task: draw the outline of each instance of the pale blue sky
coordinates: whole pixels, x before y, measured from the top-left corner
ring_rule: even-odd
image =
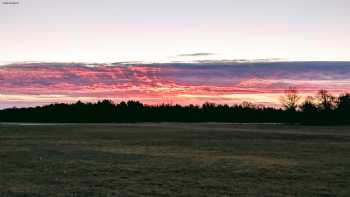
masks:
[[[19,0],[19,5],[0,5],[0,62],[23,61],[74,61],[97,62],[132,61],[138,60],[149,61],[169,61],[182,59],[186,57],[175,57],[179,54],[202,53],[213,53],[217,55],[195,58],[208,59],[236,59],[285,58],[295,60],[301,59],[314,60],[350,60],[350,12],[348,12],[350,1],[346,0],[200,0],[69,0]]]

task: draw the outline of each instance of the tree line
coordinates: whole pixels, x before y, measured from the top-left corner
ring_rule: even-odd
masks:
[[[69,104],[59,103],[42,106],[26,108],[12,108],[0,110],[0,122],[37,122],[50,123],[54,122],[77,123],[111,123],[134,122],[221,122],[244,123],[289,123],[312,124],[350,124],[350,94],[344,94],[337,96],[331,95],[328,91],[324,90],[319,91],[314,97],[306,97],[303,101],[296,88],[289,88],[280,99],[283,108],[277,108],[259,105],[247,102],[231,106],[211,103],[206,103],[202,105],[189,105],[185,106],[165,104],[159,105],[145,105],[138,101],[131,101],[116,103],[110,100],[104,100],[93,103],[84,103],[80,101],[73,104]]]

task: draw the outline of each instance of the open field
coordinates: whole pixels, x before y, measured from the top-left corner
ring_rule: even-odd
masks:
[[[7,124],[0,125],[0,196],[115,196],[308,196],[350,196],[350,127],[308,127],[304,126],[215,124],[154,123],[156,124],[135,124],[79,125],[69,124],[65,125]]]

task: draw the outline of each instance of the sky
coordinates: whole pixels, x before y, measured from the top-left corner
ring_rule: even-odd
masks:
[[[218,0],[214,1],[192,0],[149,0],[145,1],[127,0],[15,0],[11,1],[1,0],[0,13],[0,108],[15,106],[30,106],[55,102],[72,102],[78,99],[89,101],[107,97],[117,99],[137,99],[153,104],[161,102],[179,103],[184,104],[191,102],[198,103],[209,101],[224,103],[236,103],[245,100],[261,103],[276,104],[279,96],[287,86],[298,86],[305,95],[323,87],[337,93],[347,91],[349,77],[340,74],[349,72],[350,50],[350,11],[350,1],[346,0]],[[295,74],[301,75],[301,78],[289,78]],[[324,66],[315,63],[311,64],[305,61],[316,61]],[[264,63],[273,63],[268,66]]]
[[[348,10],[350,4],[349,0],[263,0],[218,0],[214,1],[192,0],[149,0],[145,1],[133,0],[62,0],[58,1],[50,0],[16,0],[20,4],[12,5],[4,4],[5,0],[0,0],[4,3],[0,7],[0,62],[25,61],[94,62],[138,61],[170,61],[177,60],[178,55],[192,53],[208,53],[217,54],[210,57],[215,59],[253,59],[282,58],[292,60],[350,60],[350,28],[349,24],[350,14]]]
[[[321,89],[329,90],[333,94],[339,94],[350,92],[350,62],[246,62],[211,61],[199,63],[169,63],[147,64],[122,64],[118,63],[108,64],[58,63],[27,63],[13,64],[0,67],[0,82],[1,86],[0,107],[5,108],[15,106],[19,107],[48,104],[54,102],[60,102],[71,103],[80,100],[86,102],[94,102],[101,99],[108,99],[118,102],[125,100],[137,100],[147,104],[196,104],[200,105],[206,102],[213,102],[219,104],[238,104],[246,101],[271,106],[278,106],[280,98],[289,87],[295,87],[302,96],[314,95]]]

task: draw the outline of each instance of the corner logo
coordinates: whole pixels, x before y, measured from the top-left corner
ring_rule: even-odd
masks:
[[[5,5],[18,5],[19,3],[19,1],[2,1],[2,4]]]

